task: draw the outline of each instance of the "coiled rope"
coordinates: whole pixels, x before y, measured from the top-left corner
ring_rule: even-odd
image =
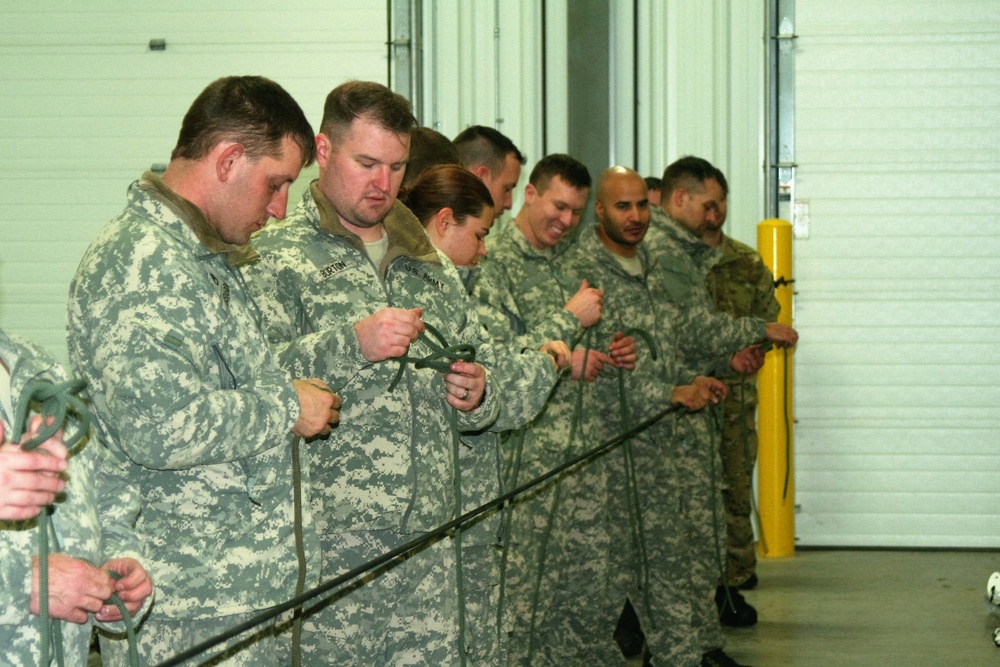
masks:
[[[91,422],[90,412],[78,395],[87,387],[85,380],[69,380],[57,383],[44,378],[37,378],[27,383],[21,392],[14,408],[11,442],[19,442],[26,432],[32,404],[37,405],[37,413],[43,417],[37,434],[20,445],[21,449],[32,452],[63,429],[63,444],[70,451],[86,436]],[[61,667],[65,664],[61,624],[50,617],[48,564],[49,554],[55,552],[49,541],[55,536],[51,517],[53,509],[51,505],[41,511],[38,520],[39,614],[39,628],[41,648],[40,665],[49,665],[54,657],[57,665]],[[139,667],[139,663],[132,619],[124,603],[115,592],[105,603],[112,604],[121,612],[129,644],[129,665]],[[71,413],[75,416],[75,429],[68,428],[74,421],[67,419]],[[116,580],[122,578],[118,573],[108,571],[109,575]]]

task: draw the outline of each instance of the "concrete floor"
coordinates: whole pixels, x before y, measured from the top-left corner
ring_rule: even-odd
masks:
[[[1000,615],[994,615],[985,600],[986,583],[991,573],[1000,569],[1000,552],[799,550],[793,558],[763,560],[758,564],[759,587],[744,594],[760,613],[758,625],[745,629],[726,629],[728,653],[739,662],[757,667],[852,666],[880,665],[918,667],[1000,665],[1000,649],[993,644],[992,631],[1000,625]]]

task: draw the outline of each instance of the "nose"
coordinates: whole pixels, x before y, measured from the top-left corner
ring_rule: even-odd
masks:
[[[287,209],[288,191],[287,186],[283,186],[272,196],[271,200],[266,208],[266,212],[272,217],[277,220],[281,220],[285,218]]]
[[[503,204],[503,210],[512,210],[512,192],[507,192],[504,197]]]
[[[389,165],[379,165],[376,169],[373,179],[373,185],[382,192],[389,192],[391,188],[391,170]]]
[[[486,257],[488,253],[484,240],[480,239],[478,243],[478,247],[477,254],[481,257]]]

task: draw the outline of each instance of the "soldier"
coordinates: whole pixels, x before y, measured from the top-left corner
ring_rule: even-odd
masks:
[[[558,477],[514,502],[506,558],[506,593],[512,629],[510,664],[584,664],[588,660],[601,660],[603,656],[590,653],[591,643],[581,644],[574,628],[579,613],[590,613],[586,597],[590,589],[579,585],[595,575],[590,555],[606,534],[603,523],[607,518],[600,489],[605,488],[603,464],[592,461]],[[488,254],[474,288],[481,316],[492,336],[501,343],[532,347],[552,339],[575,341],[600,318],[602,292],[564,274],[559,267],[560,258],[572,245],[567,236],[578,224],[592,183],[586,167],[568,155],[554,154],[542,159],[533,169],[525,190],[525,202],[513,223],[487,239]],[[505,483],[513,487],[537,477],[597,444],[591,413],[575,409],[579,383],[563,380],[556,388],[544,410],[528,429],[521,448],[505,451]],[[634,362],[634,340],[619,336],[609,340],[590,339],[573,352],[572,379],[594,381],[605,366],[630,367]]]
[[[764,360],[757,344],[766,339],[777,345],[794,345],[798,334],[789,326],[752,317],[736,319],[716,311],[705,286],[706,275],[720,255],[701,240],[701,233],[710,220],[718,216],[722,192],[715,167],[701,158],[685,157],[668,166],[663,176],[664,210],[651,208],[651,226],[647,238],[659,268],[656,283],[657,297],[673,305],[677,313],[675,327],[682,366],[688,370],[709,375],[727,374],[733,370],[744,374],[756,371]],[[721,432],[713,413],[700,420],[688,419],[677,433],[690,440],[692,477],[710,480],[712,484],[695,486],[703,493],[689,496],[685,506],[691,517],[689,525],[702,527],[705,532],[693,543],[698,551],[692,558],[691,583],[694,591],[695,641],[702,651],[704,664],[729,664],[722,650],[723,640],[716,602],[720,560],[724,557],[714,547],[717,541],[721,543],[721,464],[716,444]],[[726,598],[742,608],[748,604],[737,595]],[[752,608],[742,612],[755,621],[756,613]]]
[[[721,378],[727,384],[728,394],[723,413],[722,449],[723,493],[727,519],[726,586],[752,590],[756,584],[756,552],[751,521],[752,477],[757,455],[757,438],[755,414],[757,403],[757,385],[755,375],[732,374]],[[726,220],[728,187],[725,176],[719,171],[716,177],[723,190],[718,213],[707,222],[702,238],[706,244],[721,251],[722,256],[707,275],[707,287],[718,310],[734,317],[755,317],[769,321],[775,321],[781,308],[775,296],[774,279],[756,251],[724,234],[722,228]],[[748,614],[738,614],[727,605],[720,605],[723,625],[738,625],[749,618]]]
[[[459,447],[454,431],[482,431],[496,419],[502,397],[487,382],[485,365],[457,359],[443,373],[410,365],[409,359],[433,352],[421,335],[429,324],[450,344],[468,344],[477,348],[476,359],[489,364],[492,356],[453,264],[434,249],[419,221],[396,199],[407,161],[411,127],[416,123],[407,101],[378,83],[351,81],[335,88],[327,97],[320,132],[315,138],[320,174],[288,221],[256,237],[262,260],[247,272],[259,293],[268,338],[281,364],[293,372],[321,376],[345,398],[343,420],[321,448],[311,448],[314,511],[322,544],[324,579],[342,573],[415,539],[459,514],[462,505],[457,483]],[[339,599],[331,599],[304,620],[303,647],[306,664],[460,664],[460,599],[456,584],[455,543],[442,537],[409,557],[396,560]]]
[[[526,158],[509,138],[493,128],[477,125],[465,129],[453,140],[463,165],[484,182],[492,196],[494,218],[499,218],[503,212],[512,208],[512,193],[519,180]]]
[[[139,543],[130,538],[129,525],[118,525],[109,509],[120,499],[104,477],[109,467],[101,444],[91,441],[74,447],[71,455],[64,445],[61,431],[30,452],[7,440],[28,383],[42,378],[57,383],[65,380],[65,375],[52,358],[38,346],[0,333],[0,459],[4,472],[0,477],[0,588],[0,636],[8,664],[23,667],[36,665],[42,653],[38,619],[40,590],[37,539],[38,521],[29,521],[48,505],[52,506],[49,518],[54,528],[47,564],[49,618],[62,624],[62,645],[55,648],[64,654],[66,666],[81,667],[87,664],[93,621],[120,632],[122,627],[107,625],[122,618],[118,608],[104,602],[116,592],[134,617],[152,592],[151,579],[140,564]],[[34,438],[43,422],[36,413],[21,443]],[[71,413],[66,428],[76,429],[80,426]],[[117,582],[108,575],[110,570],[123,576]],[[122,540],[110,540],[115,532]]]
[[[469,511],[502,495],[500,435],[524,427],[540,412],[558,377],[557,370],[570,364],[569,348],[561,340],[542,345],[539,351],[499,346],[496,350],[496,371],[492,376],[500,394],[505,397],[497,420],[488,431],[464,434],[461,459],[464,511]],[[492,198],[485,185],[463,167],[440,165],[424,172],[407,195],[406,203],[425,227],[433,244],[454,263],[469,290],[478,271],[478,260],[486,254],[484,240],[494,223]],[[462,528],[463,569],[468,651],[470,665],[506,664],[507,634],[503,627],[499,595],[500,578],[501,512],[495,510],[480,516],[473,523]]]
[[[311,129],[296,102],[274,82],[260,77],[230,77],[214,81],[198,96],[185,116],[177,144],[162,178],[148,172],[130,187],[125,211],[104,228],[85,254],[70,287],[68,332],[70,355],[76,371],[88,381],[99,436],[116,455],[132,494],[118,499],[135,526],[146,559],[157,578],[158,597],[138,636],[140,654],[147,663],[157,663],[295,595],[297,568],[293,525],[292,434],[307,437],[328,431],[337,420],[338,401],[320,381],[294,380],[278,367],[259,328],[259,313],[236,267],[254,255],[248,237],[271,218],[284,218],[288,186],[314,155]],[[288,661],[268,628],[247,639],[230,641],[225,665],[272,665]],[[304,518],[304,553],[315,566],[319,551],[308,512]],[[103,642],[105,664],[125,664],[124,641]]]

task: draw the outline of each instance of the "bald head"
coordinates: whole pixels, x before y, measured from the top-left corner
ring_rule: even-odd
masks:
[[[625,257],[635,257],[636,249],[643,239],[649,224],[650,218],[648,196],[645,180],[636,172],[626,167],[616,166],[604,171],[598,178],[595,207],[598,220],[598,234],[605,246],[613,253]]]

